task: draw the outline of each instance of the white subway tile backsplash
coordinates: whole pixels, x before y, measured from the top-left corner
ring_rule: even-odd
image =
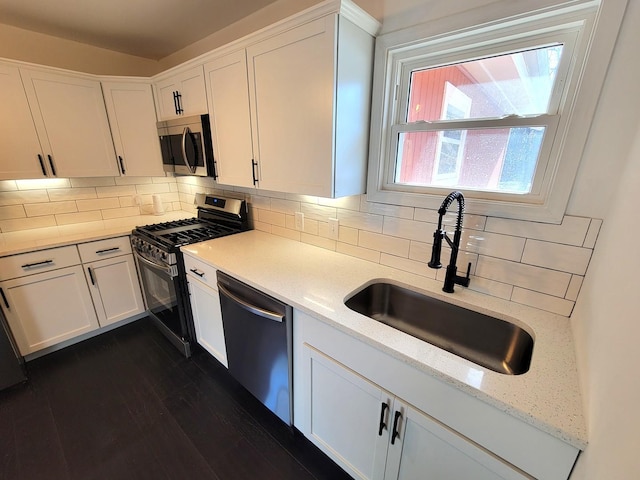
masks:
[[[517,287],[514,288],[511,301],[522,304],[553,313],[564,316],[570,316],[575,302],[547,295],[537,292]]]
[[[296,241],[300,241],[301,237],[301,232],[282,227],[275,225],[271,225],[271,234],[291,239]]]
[[[48,190],[48,196],[51,201],[58,201],[77,200],[97,198],[96,187],[82,187],[80,188],[65,188]],[[100,188],[118,188],[116,187],[97,187]],[[24,203],[30,203],[29,201]]]
[[[17,190],[13,191],[0,192],[0,206],[7,205],[14,205],[30,203],[40,203],[49,201],[49,195],[47,194],[47,190],[33,190],[21,191]]]
[[[483,256],[479,256],[475,274],[481,277],[501,282],[519,286],[524,288],[559,297],[564,297],[566,292],[571,278],[571,274],[543,268],[495,258]]]
[[[137,185],[122,185],[119,186],[95,187],[96,193],[98,198],[112,197],[123,196],[135,195],[137,193],[144,193],[136,191]]]
[[[72,213],[78,211],[76,201],[69,200],[69,201],[52,202],[42,203],[24,204],[24,207],[28,217],[47,215],[53,215],[63,213]]]
[[[155,194],[168,193],[171,191],[168,183],[154,183],[152,184],[141,184],[135,185],[135,189],[138,194]]]
[[[102,210],[102,217],[106,220],[115,218],[130,217],[140,215],[140,208],[136,206],[134,207],[115,208]],[[153,208],[150,210],[153,211]]]
[[[361,212],[407,219],[413,219],[414,211],[414,207],[399,206],[375,203],[366,201],[366,194],[361,196],[360,210]]]
[[[340,225],[348,227],[371,232],[382,233],[384,217],[380,215],[371,214],[348,210],[338,209],[337,215]]]
[[[81,223],[102,220],[103,218],[100,211],[86,211],[88,212],[69,213],[63,214],[59,214],[55,215],[56,223],[59,225],[64,225]],[[42,218],[40,217],[33,217],[36,218]]]
[[[309,244],[330,250],[335,251],[336,249],[336,241],[331,239],[325,238],[320,236],[310,235],[305,233],[301,233],[301,242]]]
[[[571,301],[577,301],[578,296],[583,283],[584,277],[577,275],[573,275],[570,282],[567,292],[564,298]]]
[[[42,233],[54,228],[72,235],[92,227],[119,226],[138,218],[138,225],[162,221],[162,216],[152,216],[152,195],[161,195],[166,211],[179,210],[195,215],[194,193],[210,193],[248,200],[251,221],[255,229],[438,280],[443,281],[445,268],[435,270],[428,267],[438,215],[436,210],[368,202],[365,195],[333,199],[244,188],[219,186],[210,177],[121,177],[66,179],[49,179],[29,181],[0,180],[0,231],[7,235],[19,235],[21,230],[41,228]],[[602,220],[567,216],[560,226],[466,214],[464,218],[462,241],[457,263],[459,275],[465,275],[467,262],[472,262],[470,290],[565,315],[569,315],[578,296],[589,260],[602,224]],[[452,238],[456,218],[454,205],[444,219],[445,229]],[[339,218],[339,237],[337,241],[330,236],[328,218]],[[294,212],[304,212],[304,232],[296,231]],[[451,251],[445,243],[441,255],[442,264],[447,265]]]
[[[300,202],[293,201],[289,200],[279,199],[271,199],[271,210],[273,211],[287,214],[292,215],[296,212],[300,211]]]
[[[49,215],[47,216],[29,217],[25,218],[4,220],[0,220],[0,232],[13,232],[21,230],[25,230],[55,226],[56,224],[55,216]]]
[[[469,252],[515,261],[520,261],[525,245],[525,238],[510,236],[475,230],[465,229],[462,235],[460,248]],[[449,233],[450,238],[453,235]]]
[[[472,276],[468,289],[506,300],[510,300],[513,290],[513,286],[509,284],[503,283],[480,277]]]
[[[120,204],[119,200],[116,196],[115,198],[87,199],[89,200],[78,200],[75,202],[77,206],[77,210],[80,212],[105,209],[119,208]]]
[[[284,198],[288,199],[289,200],[298,201],[302,203],[318,204],[318,197],[314,196],[304,195],[298,194],[286,193]]]
[[[591,221],[582,247],[593,249],[595,247],[596,241],[603,223],[602,219],[591,219]]]
[[[361,230],[359,236],[358,246],[390,254],[395,256],[408,258],[409,254],[410,241],[406,239],[397,238],[386,235]]]
[[[18,189],[21,190],[33,190],[46,189],[67,188],[71,187],[69,179],[61,178],[51,178],[47,179],[35,179],[17,180],[15,181]]]
[[[544,267],[550,269],[573,273],[584,276],[591,257],[592,250],[585,248],[540,241],[537,240],[527,239],[522,259],[522,263]]]
[[[426,263],[430,260],[431,256],[432,249],[432,245],[422,242],[415,241],[411,241],[410,245],[409,254],[410,259]]]
[[[258,219],[261,222],[270,224],[282,227],[286,227],[286,221],[284,213],[276,212],[267,210],[257,209]]]
[[[463,221],[463,228],[467,228],[479,230],[484,230],[485,228],[487,217],[485,216],[470,214],[464,214]],[[434,210],[416,208],[415,211],[414,220],[428,222],[437,225],[439,218],[438,212]],[[443,218],[443,224],[446,231],[453,231],[457,222],[457,210],[455,203]]]
[[[436,228],[436,225],[429,223],[411,220],[396,218],[386,216],[388,217],[384,217],[384,223],[382,232],[386,235],[424,242],[433,242],[433,234]]]
[[[253,226],[255,230],[257,230],[262,231],[267,233],[271,233],[271,229],[272,225],[255,220],[254,221]]]
[[[498,218],[488,218],[486,228],[487,231],[558,243],[579,246],[583,244],[590,222],[590,218],[565,216],[561,224],[559,225],[524,221]]]
[[[131,185],[148,184],[152,183],[151,177],[130,177],[124,176],[126,177],[113,177],[114,182],[113,185],[123,186],[124,185]],[[174,178],[172,183],[177,183]]]
[[[341,209],[357,211],[361,210],[360,209],[360,194],[355,196],[350,196],[333,199],[318,197],[318,204],[331,207],[335,207]]]
[[[175,183],[175,177],[171,176],[168,176],[164,175],[166,176],[150,177],[145,177],[151,179],[152,183]],[[144,182],[140,182],[137,184],[142,184],[146,182]]]
[[[338,237],[339,242],[342,242],[347,244],[356,245],[358,244],[359,230],[351,227],[339,226],[339,239]]]
[[[7,191],[12,191],[17,190],[17,185],[15,180],[0,180],[0,192]]]
[[[380,262],[381,253],[378,251],[372,250],[365,248],[359,247],[355,245],[346,243],[339,241],[336,247],[336,251],[347,255],[359,258],[376,263]]]
[[[381,253],[380,264],[419,275],[425,277],[435,279],[436,274],[436,270],[430,269],[424,264],[407,258],[399,257],[385,253]]]
[[[113,177],[92,177],[88,178],[74,178],[70,179],[70,186],[75,188],[86,187],[111,186],[116,185],[117,178]],[[127,176],[122,178],[128,178]]]
[[[310,219],[327,222],[329,218],[335,218],[337,215],[337,209],[333,207],[324,206],[307,203],[301,203],[300,210],[305,215],[305,219],[309,218]]]
[[[257,195],[251,195],[249,202],[253,207],[262,209],[267,210],[271,208],[271,198],[263,196]]]
[[[7,206],[0,206],[0,220],[6,220],[19,218],[23,218],[27,216],[23,205],[11,205]]]

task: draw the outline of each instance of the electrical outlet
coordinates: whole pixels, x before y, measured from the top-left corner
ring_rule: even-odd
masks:
[[[304,229],[304,213],[302,212],[295,212],[295,229],[299,231],[303,231]]]
[[[335,218],[329,218],[328,222],[329,224],[329,237],[332,239],[336,239],[337,241],[339,234],[339,219]]]

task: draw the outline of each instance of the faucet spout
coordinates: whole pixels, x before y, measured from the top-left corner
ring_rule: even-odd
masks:
[[[456,265],[461,238],[464,209],[464,197],[462,193],[458,191],[453,191],[445,197],[438,211],[439,215],[438,226],[434,234],[434,238],[431,259],[428,263],[428,267],[437,269],[442,267],[440,260],[442,244],[443,238],[451,248],[451,253],[449,265],[447,266],[443,291],[450,293],[454,293],[454,285],[456,284],[468,287],[470,280],[469,276],[471,264],[469,263],[466,276],[464,277],[457,275],[457,267]],[[442,226],[443,218],[450,206],[454,201],[458,201],[458,211],[453,240],[451,240]]]

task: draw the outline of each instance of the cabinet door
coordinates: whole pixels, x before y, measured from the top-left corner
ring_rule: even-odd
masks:
[[[105,326],[144,312],[145,310],[133,256],[130,254],[99,261],[84,265],[86,279],[88,283],[100,326]]]
[[[224,333],[219,295],[217,290],[206,285],[189,275],[188,278],[188,283],[197,341],[204,348],[226,367],[228,366]]]
[[[384,475],[385,463],[389,438],[391,415],[390,411],[392,396],[372,383],[305,344],[303,353],[304,363],[301,367],[304,371],[308,410],[301,424],[303,433],[351,475],[358,479],[382,479]]]
[[[158,120],[168,120],[180,117],[207,113],[207,102],[203,70],[203,66],[197,66],[177,73],[163,80],[156,82],[154,86],[156,92]]]
[[[396,427],[399,435],[389,449],[386,467],[385,479],[413,480],[417,479],[430,480],[456,480],[463,479],[486,480],[500,480],[504,479],[523,480],[530,477],[524,475],[496,457],[449,428],[396,398],[393,410],[394,416],[399,413],[398,421]]]
[[[156,114],[151,85],[143,83],[119,82],[103,82],[102,86],[110,125],[121,174],[128,176],[165,176],[158,135],[156,125]]]
[[[5,313],[22,355],[25,355],[72,338],[98,328],[98,323],[85,278],[81,266],[74,266],[39,274],[36,274],[3,282],[0,285],[6,298]]]
[[[36,70],[21,70],[27,96],[44,152],[47,156],[46,162],[54,176],[69,177],[117,176],[118,172],[115,153],[101,88],[99,81],[65,74],[57,74]]]
[[[18,68],[13,66],[0,64],[0,103],[4,112],[0,117],[0,144],[1,148],[0,161],[0,179],[18,179],[41,178],[47,176],[47,171],[44,166],[44,161],[41,148]]]
[[[247,51],[252,117],[254,152],[259,165],[259,188],[283,192],[297,193],[330,197],[332,192],[334,141],[334,108],[336,16],[328,16],[282,33],[250,47]]]
[[[214,154],[218,175],[217,182],[221,184],[246,187],[254,187],[252,170],[253,166],[253,157],[246,57],[245,51],[241,50],[209,62],[204,67],[212,135]]]

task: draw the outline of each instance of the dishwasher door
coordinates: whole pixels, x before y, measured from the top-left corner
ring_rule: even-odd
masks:
[[[219,271],[217,275],[229,371],[231,375],[268,408],[287,424],[292,426],[292,308],[281,302]]]

